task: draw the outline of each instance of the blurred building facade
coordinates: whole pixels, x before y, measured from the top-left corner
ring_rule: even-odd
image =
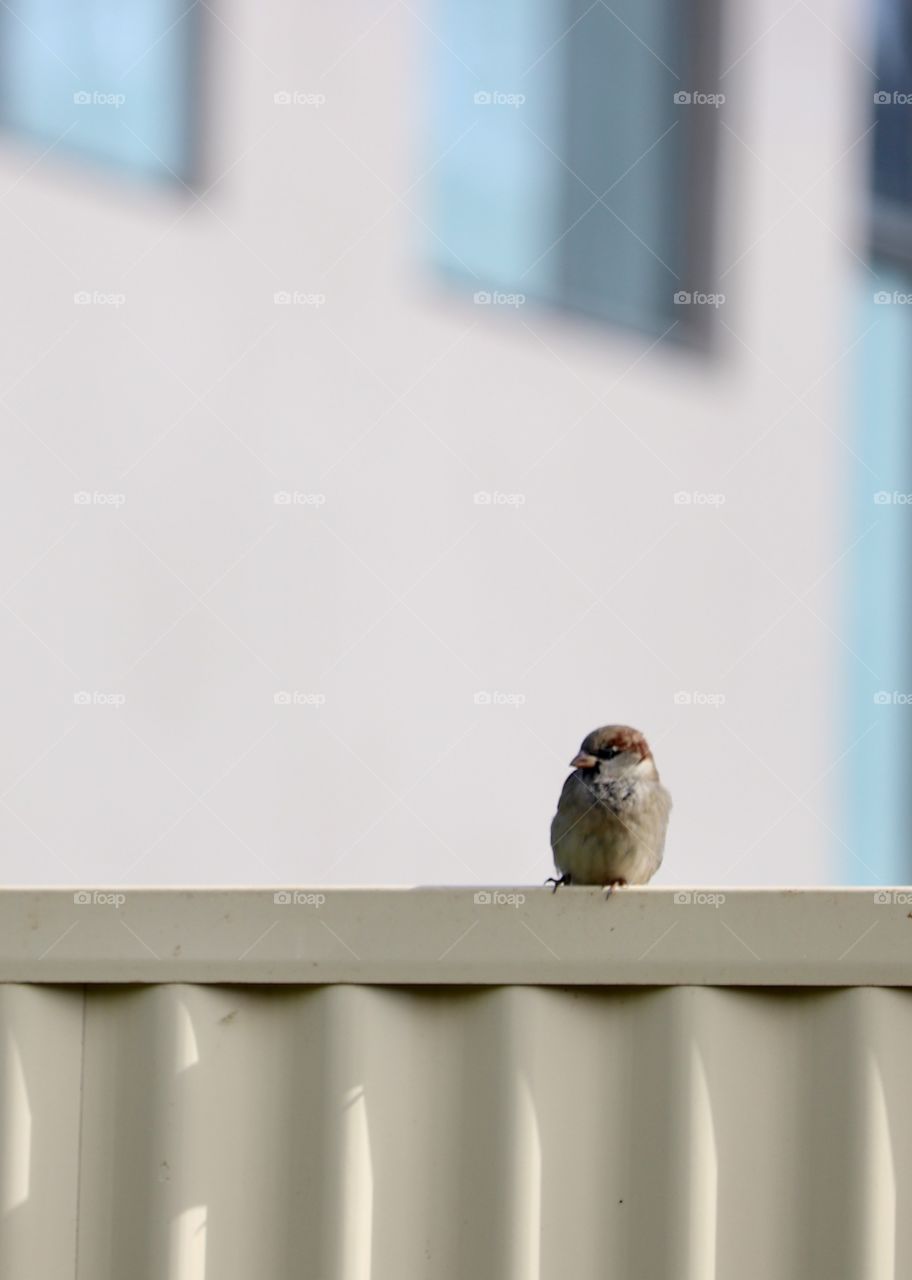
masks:
[[[597,722],[631,721],[647,732],[675,802],[663,881],[812,883],[886,876],[846,787],[889,746],[867,680],[901,682],[871,658],[874,630],[858,631],[859,542],[876,510],[859,475],[859,370],[888,309],[873,305],[868,206],[875,48],[874,10],[857,0],[675,6],[645,5],[365,4],[196,7],[195,173],[112,155],[92,163],[55,134],[45,141],[9,116],[1,156],[5,236],[3,632],[10,678],[0,768],[8,881],[450,882],[536,880],[549,872],[548,824],[570,755]],[[115,87],[76,76],[67,93],[131,94],[131,46]]]

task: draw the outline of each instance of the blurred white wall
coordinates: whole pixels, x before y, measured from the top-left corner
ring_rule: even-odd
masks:
[[[547,828],[568,761],[585,732],[604,721],[630,721],[646,731],[675,800],[664,882],[807,883],[843,879],[834,766],[846,748],[840,701],[852,659],[841,636],[848,616],[840,560],[857,533],[839,513],[850,471],[853,294],[870,96],[859,4],[773,0],[733,6],[725,34],[719,265],[721,343],[715,359],[536,308],[481,308],[438,285],[421,267],[427,158],[422,149],[431,9],[397,1],[385,8],[346,0],[333,6],[222,4],[208,23],[209,188],[203,198],[127,184],[7,137],[2,146],[3,594],[2,876],[6,882],[537,882],[551,871]],[[278,90],[326,94],[324,106],[276,106]],[[325,294],[324,307],[274,305],[280,290]],[[475,506],[477,490],[524,494],[523,505]],[[276,491],[325,494],[323,506],[275,505]],[[675,505],[678,491],[724,494],[724,506]],[[80,291],[124,294],[124,306],[73,304]],[[275,705],[277,690],[324,695],[324,705]],[[522,705],[477,705],[478,691],[523,695]],[[126,495],[122,505],[74,503],[78,491]],[[123,705],[74,703],[76,692],[124,695]],[[681,704],[679,692],[724,695],[724,705]]]

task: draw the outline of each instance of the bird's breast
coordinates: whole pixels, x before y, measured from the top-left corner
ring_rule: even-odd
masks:
[[[670,800],[661,784],[625,778],[589,782],[578,777],[568,780],[552,825],[552,846],[557,867],[578,883],[607,883],[618,878],[633,884],[647,882],[661,862]]]

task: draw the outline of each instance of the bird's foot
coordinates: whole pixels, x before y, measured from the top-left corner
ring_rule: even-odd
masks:
[[[607,901],[611,896],[615,889],[627,886],[627,881],[622,878],[609,882],[605,887],[605,900]]]
[[[557,889],[562,885],[568,885],[572,883],[569,873],[564,873],[559,877],[548,877],[544,883],[553,885],[552,893],[556,893]]]

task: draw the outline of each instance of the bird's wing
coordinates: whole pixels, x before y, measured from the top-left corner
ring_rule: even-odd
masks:
[[[571,773],[564,782],[559,798],[556,812],[552,821],[550,833],[552,850],[556,853],[556,846],[559,840],[565,838],[597,803],[595,799],[575,773]]]

